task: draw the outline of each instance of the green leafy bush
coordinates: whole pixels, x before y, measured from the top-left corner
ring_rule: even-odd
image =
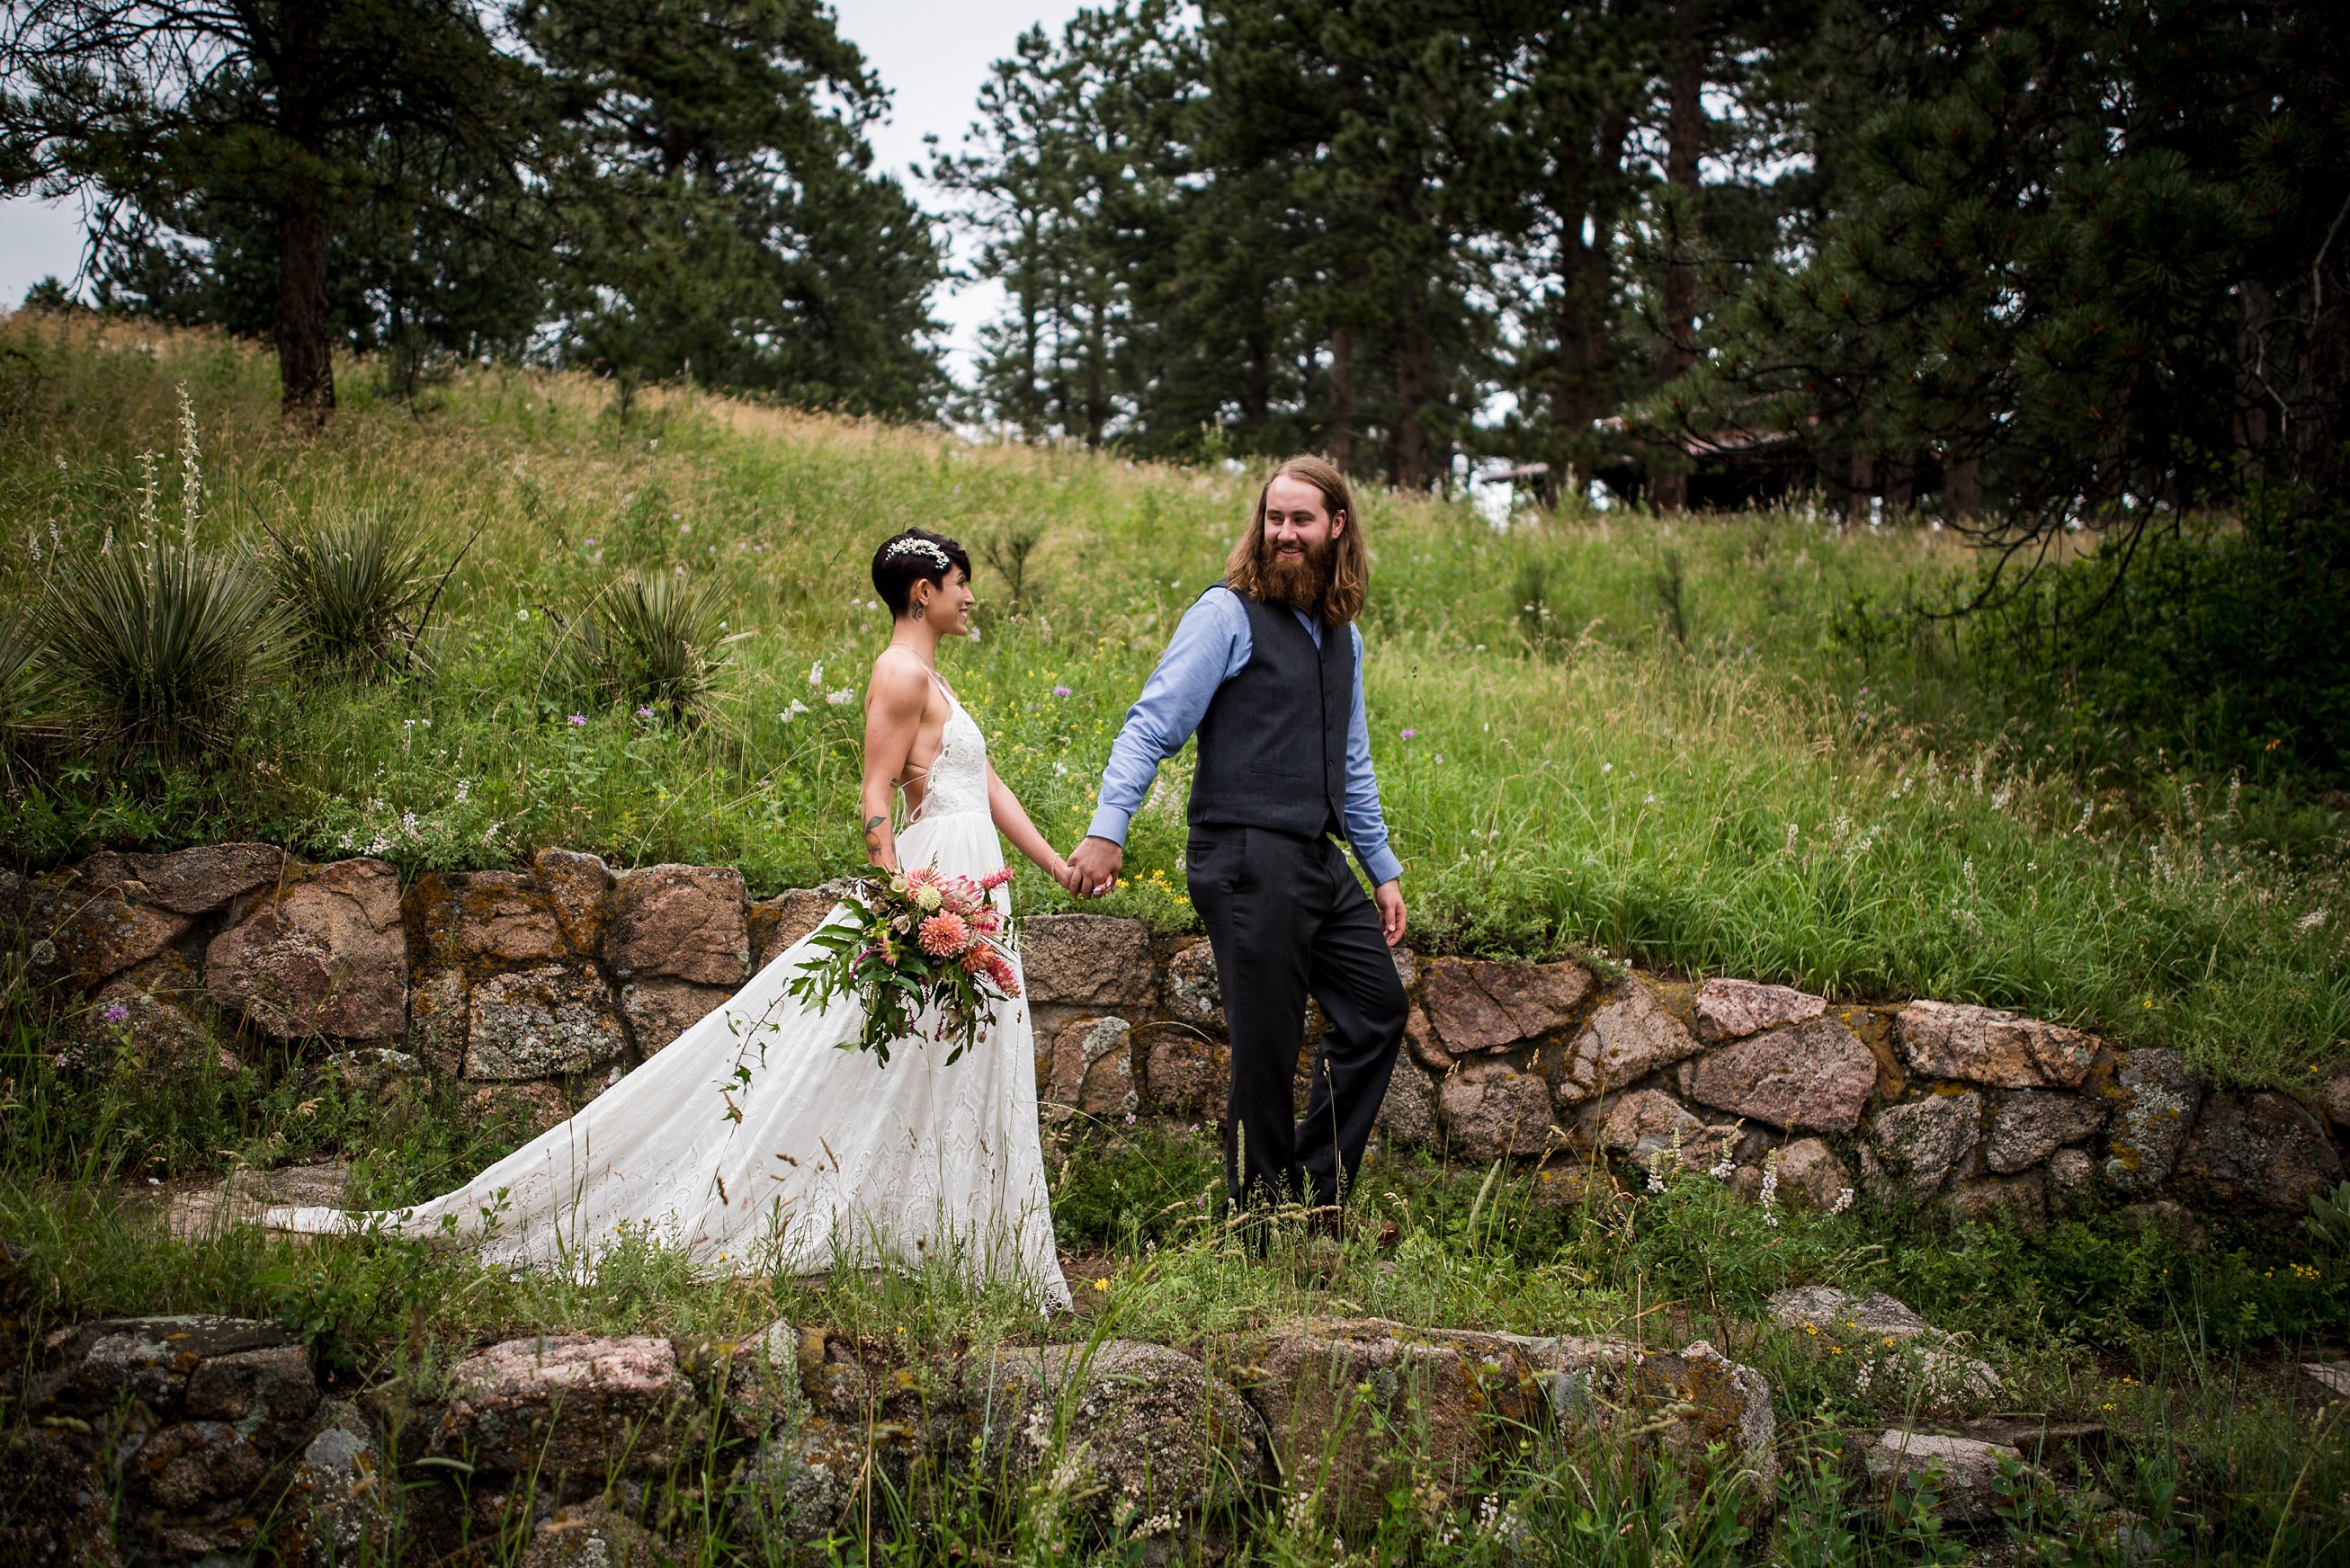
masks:
[[[706,716],[719,676],[731,659],[723,647],[736,639],[724,635],[723,600],[714,581],[657,574],[643,576],[632,574],[609,586],[573,627],[565,639],[561,659],[572,689],[595,705],[663,710],[674,720],[694,722]]]
[[[172,762],[202,757],[224,749],[248,695],[287,666],[296,639],[295,629],[261,574],[245,561],[157,536],[83,555],[62,563],[36,614],[36,625],[58,682],[67,722],[97,750],[148,753]]]

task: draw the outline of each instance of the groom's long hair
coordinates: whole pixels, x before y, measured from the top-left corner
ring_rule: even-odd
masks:
[[[1349,626],[1361,613],[1367,593],[1367,559],[1360,515],[1354,507],[1346,476],[1336,466],[1319,457],[1300,454],[1284,461],[1274,469],[1260,490],[1250,527],[1230,554],[1225,567],[1225,584],[1234,591],[1253,597],[1262,597],[1264,560],[1264,532],[1267,494],[1273,481],[1285,477],[1302,481],[1319,490],[1332,516],[1344,515],[1345,528],[1332,543],[1331,570],[1318,613],[1324,626]]]

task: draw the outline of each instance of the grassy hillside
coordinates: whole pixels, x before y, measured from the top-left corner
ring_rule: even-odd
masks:
[[[224,552],[365,514],[423,540],[436,566],[466,551],[434,612],[427,672],[362,679],[300,661],[245,708],[224,758],[168,767],[54,746],[8,787],[0,843],[20,863],[49,863],[97,846],[263,836],[321,856],[369,851],[411,866],[503,866],[554,842],[637,863],[668,859],[739,864],[758,892],[818,880],[855,863],[856,691],[886,626],[863,572],[875,539],[918,522],[985,548],[1036,533],[1018,606],[1001,570],[982,565],[983,639],[949,653],[947,672],[987,728],[996,763],[1051,836],[1074,842],[1116,726],[1180,612],[1213,575],[1254,491],[1250,473],[1173,470],[795,414],[680,392],[644,401],[625,423],[598,383],[497,368],[461,376],[422,410],[375,397],[360,366],[332,431],[307,441],[279,430],[269,361],[222,337],[21,317],[0,322],[0,608],[34,602],[67,561],[137,537],[143,503],[174,532],[198,473],[197,539]],[[1986,1001],[2186,1049],[2226,1078],[2292,1083],[2350,1048],[2350,923],[2336,824],[2258,815],[2228,782],[2175,778],[2152,764],[2126,788],[2052,774],[2002,739],[2002,713],[1946,630],[1886,644],[1853,609],[1933,596],[1971,566],[1947,536],[1907,525],[1851,532],[1794,514],[1674,523],[1623,516],[1489,529],[1463,502],[1365,496],[1376,574],[1366,629],[1375,756],[1421,947],[1541,952],[1575,945],[1681,971],[1756,975],[1853,995],[1914,993]],[[687,724],[587,695],[556,654],[564,628],[629,572],[713,584],[728,657],[707,723]],[[1139,820],[1116,909],[1183,925],[1180,766]],[[1030,909],[1067,906],[1033,874],[1018,889]],[[198,432],[193,462],[182,449],[182,389]]]

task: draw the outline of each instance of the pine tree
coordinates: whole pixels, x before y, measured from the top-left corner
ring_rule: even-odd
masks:
[[[515,15],[518,32],[544,63],[567,131],[549,170],[550,203],[565,223],[556,335],[560,358],[605,369],[627,390],[643,380],[679,378],[856,412],[911,415],[934,407],[944,385],[929,337],[928,297],[941,276],[941,255],[928,222],[892,177],[875,173],[863,129],[887,107],[883,89],[816,0],[525,0]]]

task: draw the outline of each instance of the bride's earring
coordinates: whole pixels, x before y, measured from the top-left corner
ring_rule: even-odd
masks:
[[[919,602],[914,605],[911,618],[919,621],[926,618],[927,605]]]

